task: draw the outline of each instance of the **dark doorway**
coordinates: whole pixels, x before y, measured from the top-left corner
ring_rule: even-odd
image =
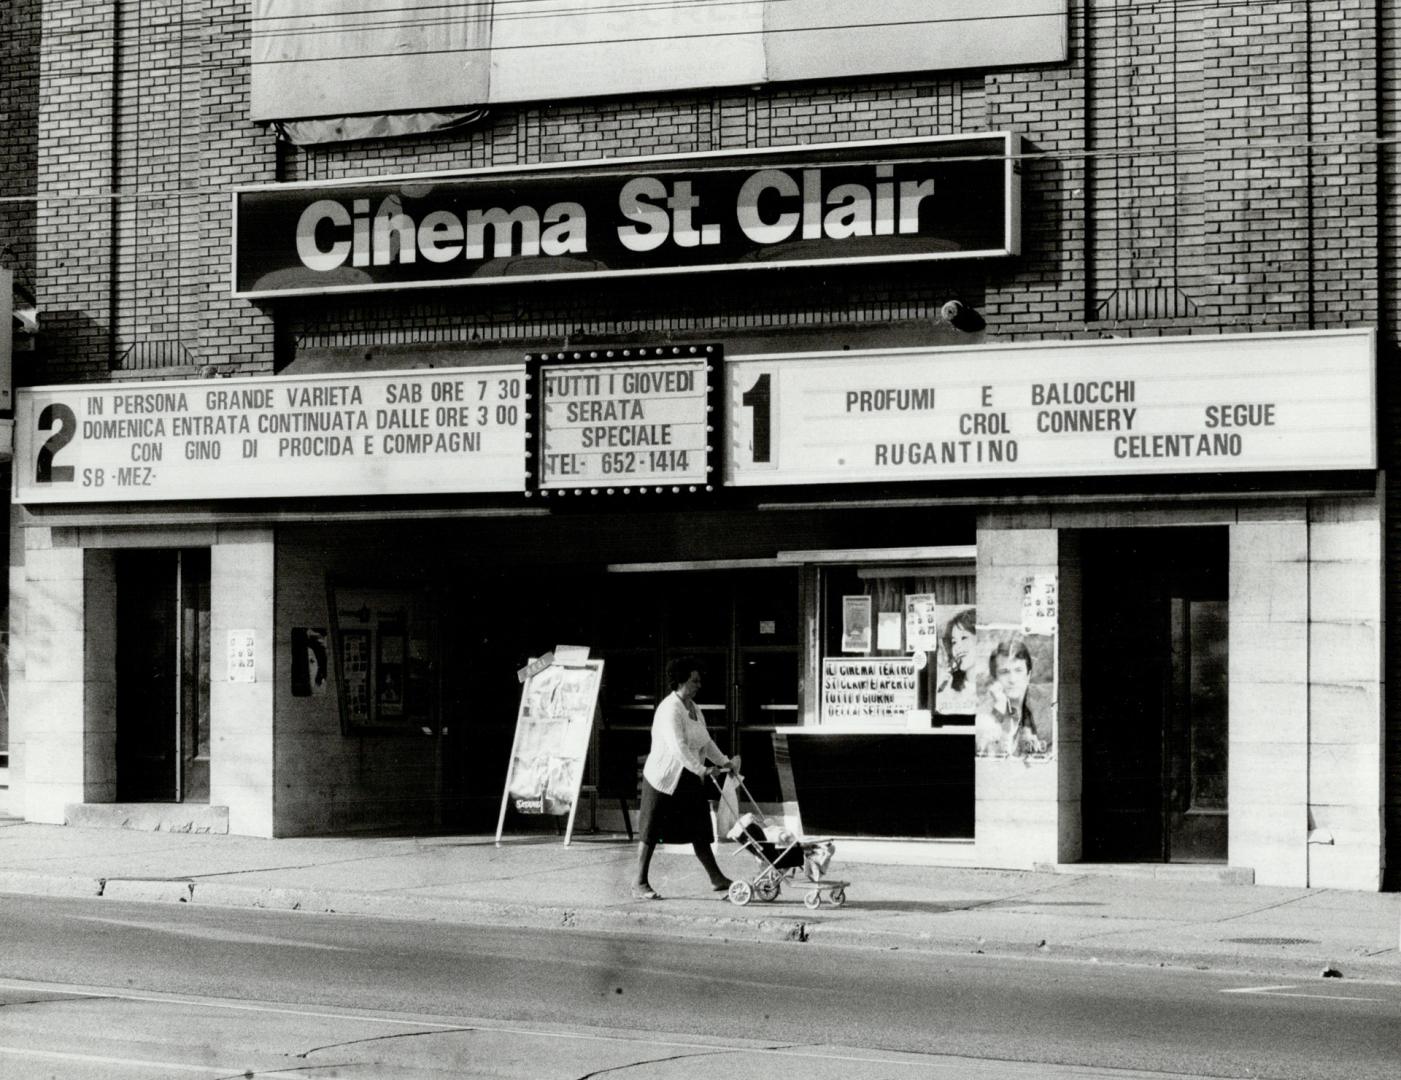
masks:
[[[1227,834],[1227,610],[1229,547],[1226,527],[1101,530],[1083,535],[1083,557],[1084,849],[1088,861],[1225,861]]]
[[[117,597],[116,768],[117,800],[131,802],[208,801],[209,792],[209,554],[207,550],[181,551],[119,551],[116,560]]]

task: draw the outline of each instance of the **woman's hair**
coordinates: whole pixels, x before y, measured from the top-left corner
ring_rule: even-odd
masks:
[[[976,610],[970,607],[960,610],[947,622],[941,636],[945,654],[950,663],[950,686],[953,691],[961,693],[966,682],[968,673],[963,667],[953,668],[952,638],[955,628],[961,629],[970,635],[976,636]]]
[[[667,664],[666,669],[667,685],[672,690],[687,681],[694,670],[704,676],[704,667],[695,657],[681,655],[672,658]]]
[[[1033,668],[1033,661],[1029,650],[1022,636],[1015,636],[1006,640],[998,642],[991,652],[989,658],[989,674],[995,679],[997,675],[997,662],[999,657],[1004,657],[1008,659],[1023,659],[1028,676]]]

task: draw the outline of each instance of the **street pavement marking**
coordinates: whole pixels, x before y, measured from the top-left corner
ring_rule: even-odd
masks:
[[[1289,985],[1252,987],[1227,989],[1220,991],[1221,993],[1232,994],[1260,994],[1293,989],[1293,984]]]
[[[78,915],[69,915],[70,920],[112,925],[180,936],[234,943],[311,949],[340,952],[362,952],[365,950],[354,947],[319,943],[205,927],[173,925],[137,920]]]
[[[158,1061],[25,1049],[0,1046],[0,1053],[20,1057],[147,1069],[173,1070],[219,1076],[240,1076],[246,1073],[245,1067],[217,1067]]]
[[[1355,996],[1347,994],[1325,994],[1290,992],[1295,990],[1295,985],[1253,987],[1228,989],[1219,992],[1226,994],[1251,994],[1266,996],[1316,999],[1333,1001],[1389,1003],[1391,999]]]

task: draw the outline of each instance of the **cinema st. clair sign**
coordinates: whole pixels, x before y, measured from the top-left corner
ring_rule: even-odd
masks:
[[[250,298],[479,284],[504,281],[646,275],[788,266],[993,257],[1017,254],[1020,246],[1020,138],[1012,133],[948,137],[670,156],[337,182],[269,185],[241,189],[234,194],[233,294]]]

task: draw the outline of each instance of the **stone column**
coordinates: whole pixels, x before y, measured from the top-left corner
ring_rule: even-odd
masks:
[[[83,801],[85,794],[84,690],[85,656],[84,553],[78,546],[64,546],[62,532],[56,545],[54,529],[16,529],[11,576],[11,773],[15,788],[11,809],[33,822],[63,824],[66,804]]]
[[[1229,653],[1229,864],[1253,868],[1257,884],[1285,886],[1307,886],[1309,637],[1308,528],[1301,506],[1296,520],[1242,521],[1230,529]]]
[[[274,597],[275,546],[272,530],[221,530],[216,544],[211,547],[211,748],[210,803],[228,806],[230,833],[268,837],[275,836],[274,695],[275,684]],[[253,682],[229,681],[230,634],[245,631],[253,633]]]
[[[1309,667],[1308,884],[1312,887],[1380,890],[1384,858],[1384,723],[1382,707],[1382,527],[1378,507],[1372,503],[1320,501],[1311,506],[1309,530]]]
[[[1079,844],[1080,734],[1078,722],[1067,725],[1064,711],[1058,703],[1057,738],[1054,760],[1029,760],[1021,758],[980,758],[975,760],[975,839],[977,858],[981,865],[1028,868],[1078,857]],[[985,520],[978,529],[977,617],[980,625],[1021,626],[1023,588],[1027,578],[1039,574],[1059,574],[1061,569],[1060,532],[1051,528],[993,528]],[[1061,731],[1069,735],[1069,746],[1061,746]],[[1069,674],[1058,654],[1061,676]]]

